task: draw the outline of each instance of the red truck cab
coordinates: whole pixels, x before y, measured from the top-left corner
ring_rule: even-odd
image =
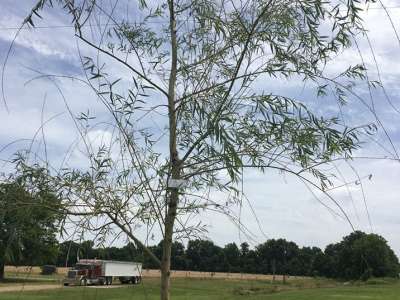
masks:
[[[108,284],[106,285],[112,284],[112,277],[104,276],[102,274],[102,266],[100,260],[98,264],[94,263],[87,264],[81,263],[77,263],[73,268],[68,271],[67,276],[63,281],[63,284],[66,286],[71,284],[78,285],[98,284],[101,285]]]

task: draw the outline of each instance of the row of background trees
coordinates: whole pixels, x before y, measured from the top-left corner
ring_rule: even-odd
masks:
[[[398,259],[383,237],[376,234],[368,234],[357,231],[345,237],[341,242],[328,245],[324,251],[317,247],[299,247],[296,243],[282,239],[271,239],[250,249],[249,244],[245,242],[239,245],[235,243],[228,243],[222,248],[211,241],[198,239],[189,241],[186,247],[178,241],[173,242],[171,262],[173,270],[179,270],[218,272],[236,272],[266,274],[284,274],[302,276],[321,276],[346,279],[366,279],[370,277],[397,277],[400,271],[400,267]],[[72,266],[80,258],[89,258],[110,259],[128,261],[142,261],[144,268],[157,268],[153,260],[144,253],[141,249],[130,243],[122,247],[109,247],[95,248],[93,241],[85,241],[81,243],[66,241],[59,245],[59,250],[56,265],[61,266]],[[158,257],[162,257],[162,241],[157,245],[149,247]]]
[[[221,247],[208,240],[195,239],[188,242],[186,246],[175,240],[172,245],[171,267],[175,270],[184,270],[214,272],[235,272],[269,274],[283,274],[303,276],[322,276],[335,278],[356,279],[373,277],[397,277],[400,271],[398,259],[383,237],[376,234],[367,234],[360,231],[356,231],[345,237],[340,242],[328,245],[323,252],[319,247],[299,247],[296,243],[281,239],[271,239],[252,248],[245,242],[239,245],[231,243]],[[158,269],[158,265],[141,246],[130,243],[122,247],[95,247],[94,241],[86,241],[79,243],[72,241],[66,241],[59,243],[56,237],[61,218],[58,212],[59,203],[54,195],[50,192],[45,180],[36,177],[34,182],[29,178],[18,178],[13,182],[0,184],[0,279],[4,277],[4,264],[23,265],[32,265],[55,264],[60,267],[74,265],[79,258],[93,258],[143,262],[143,268]],[[158,258],[162,257],[163,245],[162,241],[148,249]]]

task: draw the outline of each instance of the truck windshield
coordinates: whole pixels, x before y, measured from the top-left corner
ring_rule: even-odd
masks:
[[[92,266],[91,265],[77,264],[75,267],[76,270],[78,270],[91,269]]]

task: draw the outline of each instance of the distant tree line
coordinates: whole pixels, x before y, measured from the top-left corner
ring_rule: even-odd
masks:
[[[383,237],[376,234],[368,234],[358,231],[347,236],[340,242],[328,245],[323,252],[319,247],[299,247],[296,243],[280,239],[271,239],[251,249],[247,243],[243,243],[238,246],[234,243],[229,243],[223,247],[219,247],[209,240],[195,240],[189,241],[186,248],[182,243],[175,241],[172,248],[172,270],[183,270],[213,272],[235,272],[265,274],[283,274],[301,276],[320,276],[345,279],[367,279],[371,277],[397,277],[400,271],[398,259]],[[145,255],[141,249],[130,243],[123,247],[95,248],[93,241],[86,241],[81,244],[67,241],[60,244],[57,260],[57,266],[72,266],[80,258],[92,258],[142,262],[144,268],[157,268],[151,259]],[[162,250],[162,241],[157,245],[151,246],[151,250],[160,258]]]
[[[323,252],[319,247],[299,247],[296,243],[280,239],[271,239],[251,249],[247,243],[240,244],[230,243],[220,248],[210,240],[190,240],[186,246],[176,240],[172,245],[171,269],[212,272],[235,272],[265,274],[282,274],[302,276],[320,276],[347,279],[366,279],[370,277],[398,277],[400,270],[398,259],[383,237],[376,234],[368,234],[357,231],[345,237],[340,242],[328,245]],[[18,265],[34,265],[55,264],[59,266],[73,266],[79,258],[93,258],[142,262],[144,268],[157,268],[152,259],[145,255],[143,250],[131,243],[121,247],[96,247],[93,241],[78,243],[70,241],[59,243],[56,238],[61,217],[58,213],[60,201],[51,191],[43,171],[39,170],[37,176],[21,176],[0,184],[0,282],[4,277],[4,268],[5,264]],[[151,246],[151,252],[161,259],[163,245],[162,241],[157,245]]]

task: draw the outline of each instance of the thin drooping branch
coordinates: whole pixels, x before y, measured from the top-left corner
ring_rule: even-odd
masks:
[[[157,265],[161,266],[161,262],[160,261],[154,253],[137,238],[133,235],[131,231],[126,228],[122,223],[120,223],[118,219],[110,213],[108,211],[107,213],[108,217],[125,233],[131,239],[145,251],[152,259]]]
[[[338,208],[341,212],[352,229],[355,232],[355,228],[348,215],[344,210],[342,206],[342,205],[339,204],[337,200],[332,197],[328,192],[315,183],[309,179],[300,174],[295,171],[289,169],[284,166],[264,165],[266,166],[244,165],[240,166],[243,168],[260,168],[260,167],[279,170],[280,171],[291,174],[300,179],[306,182],[321,192],[331,200]],[[207,171],[212,171],[214,172],[224,170],[228,167],[224,166],[222,167],[218,167]]]
[[[169,97],[168,92],[167,92],[161,87],[139,71],[123,60],[118,57],[112,53],[101,48],[91,42],[81,35],[76,35],[76,36],[87,44],[100,52],[101,52],[107,55],[118,62],[125,66],[132,71],[141,78],[143,79],[166,96],[167,97]]]

